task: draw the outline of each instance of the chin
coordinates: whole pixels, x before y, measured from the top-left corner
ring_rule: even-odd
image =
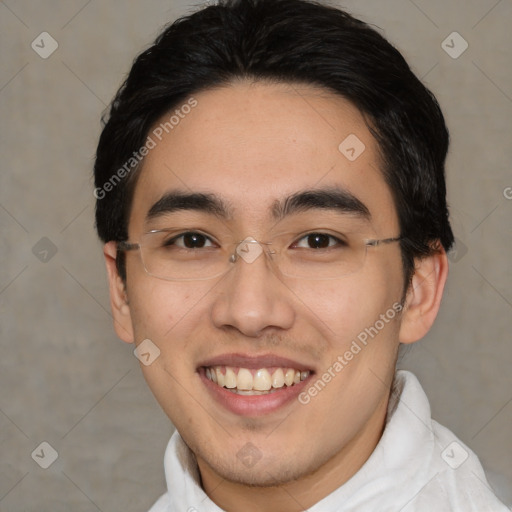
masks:
[[[279,451],[269,447],[270,452],[260,453],[252,442],[248,441],[240,450],[230,449],[226,450],[219,446],[220,453],[213,451],[209,448],[207,452],[194,450],[196,456],[209,466],[209,468],[219,476],[228,481],[240,485],[267,488],[284,485],[307,476],[319,469],[326,460],[306,460],[297,449],[298,444],[284,449],[282,444]],[[231,448],[235,445],[231,443]]]
[[[296,468],[289,467],[295,464],[289,460],[285,459],[270,465],[264,457],[251,467],[245,468],[220,466],[217,461],[216,466],[212,468],[217,474],[227,481],[241,485],[256,487],[269,488],[282,485],[296,480],[304,476],[302,468],[294,467]]]

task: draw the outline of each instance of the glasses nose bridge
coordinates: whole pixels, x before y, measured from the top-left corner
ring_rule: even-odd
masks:
[[[232,254],[230,255],[229,260],[230,263],[235,263],[241,258],[245,263],[252,264],[262,255],[267,258],[269,252],[274,253],[276,252],[271,250],[270,251],[266,250],[268,245],[269,247],[274,243],[271,241],[265,242],[257,240],[251,236],[247,236],[244,240],[237,242]]]

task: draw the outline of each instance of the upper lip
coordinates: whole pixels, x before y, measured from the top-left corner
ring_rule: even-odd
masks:
[[[312,366],[300,362],[289,358],[279,356],[275,354],[264,354],[256,356],[252,355],[237,353],[230,353],[228,354],[223,354],[210,358],[199,363],[198,367],[227,366],[251,369],[257,369],[275,367],[291,368],[302,371],[313,370]]]

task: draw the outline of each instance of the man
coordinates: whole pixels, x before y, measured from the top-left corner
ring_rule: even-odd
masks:
[[[428,332],[437,315],[448,270],[446,252],[453,243],[445,196],[444,165],[449,137],[436,99],[414,76],[398,51],[373,29],[340,10],[300,0],[226,0],[169,25],[153,46],[138,57],[114,101],[99,143],[95,171],[98,232],[103,241],[116,331],[122,340],[136,344],[146,382],[176,428],[164,456],[168,491],[150,511],[376,511],[506,511],[490,490],[477,457],[449,431],[432,420],[427,399],[413,374],[394,371],[399,347],[417,341]]]

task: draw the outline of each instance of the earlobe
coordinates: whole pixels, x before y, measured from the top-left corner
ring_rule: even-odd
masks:
[[[448,272],[448,259],[445,251],[441,246],[434,254],[417,260],[414,274],[407,293],[399,334],[399,342],[406,344],[413,343],[425,336],[432,326],[438,313]]]
[[[116,264],[117,247],[115,242],[112,241],[105,244],[103,251],[108,275],[110,296],[110,301],[115,331],[120,339],[128,343],[133,343],[134,339],[130,308],[126,291],[125,284],[119,275]]]

